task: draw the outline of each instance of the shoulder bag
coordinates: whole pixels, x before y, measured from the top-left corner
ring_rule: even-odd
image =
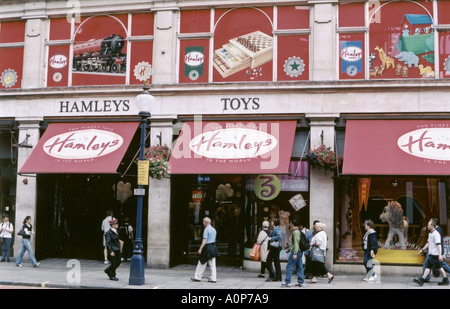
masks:
[[[319,247],[315,246],[311,247],[311,261],[323,263],[325,262],[324,252]]]
[[[259,261],[260,259],[260,248],[261,244],[258,244],[256,241],[252,248],[249,255],[250,258],[255,261]],[[266,239],[269,236],[267,235],[261,243],[263,243]]]

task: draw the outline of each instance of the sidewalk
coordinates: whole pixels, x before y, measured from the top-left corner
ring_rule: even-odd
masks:
[[[117,271],[118,282],[109,280],[103,271],[106,267],[102,261],[58,259],[46,259],[39,262],[41,266],[34,268],[29,262],[23,261],[23,267],[16,267],[14,262],[0,262],[0,285],[27,286],[32,286],[71,289],[187,289],[221,289],[225,290],[246,289],[254,290],[269,289],[293,289],[297,290],[304,289],[450,289],[450,286],[440,286],[436,284],[443,279],[432,277],[431,282],[420,287],[412,281],[415,276],[380,276],[378,282],[370,283],[362,281],[363,275],[352,275],[336,274],[334,279],[330,285],[326,278],[319,278],[317,283],[311,285],[310,280],[306,280],[306,287],[302,288],[293,287],[289,288],[280,288],[280,282],[265,282],[265,279],[257,278],[258,272],[244,270],[237,267],[217,267],[218,278],[216,283],[209,283],[206,278],[201,282],[191,282],[190,277],[194,275],[195,265],[181,265],[168,269],[159,269],[145,268],[145,284],[141,286],[132,286],[128,285],[130,262],[122,262]],[[204,274],[209,277],[209,266]],[[294,274],[292,282],[296,284],[296,278]]]

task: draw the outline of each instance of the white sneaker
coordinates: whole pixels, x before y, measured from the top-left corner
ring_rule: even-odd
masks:
[[[22,267],[22,264],[16,264],[17,267]]]
[[[32,267],[38,267],[40,264],[41,263],[37,263],[37,264]]]
[[[105,260],[104,263],[106,265],[109,263],[108,260]]]
[[[377,277],[377,275],[375,274],[373,275],[366,281],[371,282],[375,282],[375,280]]]

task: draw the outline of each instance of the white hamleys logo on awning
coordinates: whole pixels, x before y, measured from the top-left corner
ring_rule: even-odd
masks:
[[[399,148],[409,154],[418,157],[428,159],[450,161],[450,128],[424,128],[406,133],[399,138],[397,142]]]
[[[86,130],[70,131],[54,136],[46,141],[43,146],[43,150],[50,156],[61,159],[88,159],[100,157],[111,153],[119,149],[123,143],[123,138],[119,135],[115,133],[107,131],[95,129],[84,129]]]

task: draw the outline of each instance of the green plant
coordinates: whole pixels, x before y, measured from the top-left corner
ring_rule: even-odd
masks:
[[[170,149],[165,145],[163,146],[153,146],[145,149],[145,157],[149,162],[149,173],[151,178],[157,179],[170,178],[170,168],[168,160],[170,153]]]
[[[321,145],[316,148],[311,150],[306,154],[306,158],[307,158],[312,166],[320,169],[334,171],[337,165],[340,160],[339,156],[330,148],[332,147],[326,147],[325,145]]]

